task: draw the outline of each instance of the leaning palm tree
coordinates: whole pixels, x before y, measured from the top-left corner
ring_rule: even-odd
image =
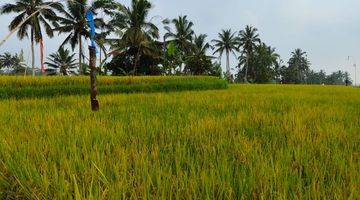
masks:
[[[236,54],[234,53],[238,51],[238,39],[236,36],[236,32],[232,33],[231,29],[227,29],[229,30],[222,30],[222,32],[218,34],[219,39],[213,40],[215,49],[214,55],[215,54],[219,53],[220,57],[221,58],[225,50],[226,56],[226,72],[227,78],[230,78],[231,77],[230,60],[230,53]]]
[[[56,14],[54,10],[62,10],[62,4],[54,2],[45,2],[42,0],[18,0],[12,4],[10,3],[3,5],[0,12],[2,14],[16,13],[18,15],[10,22],[9,29],[12,31],[18,28],[17,35],[21,40],[26,37],[30,34],[31,45],[32,65],[33,77],[35,74],[35,62],[34,47],[34,43],[40,43],[41,54],[40,58],[44,54],[43,49],[43,36],[42,25],[44,26],[46,34],[50,37],[54,36],[51,24],[50,26],[51,21],[55,26],[56,24],[55,20]],[[40,62],[43,63],[43,60]]]
[[[279,67],[280,63],[280,56],[277,52],[276,54],[276,49],[270,46],[266,47],[268,48],[269,56],[270,56],[270,60],[273,66],[275,67]],[[266,44],[261,44],[264,45]]]
[[[132,54],[134,58],[133,59],[133,73],[135,76],[140,59],[142,55],[148,55],[152,56],[156,55],[158,51],[155,45],[154,40],[159,39],[159,29],[149,19],[149,12],[152,7],[152,5],[149,1],[145,0],[132,0],[131,7],[126,7],[122,5],[118,5],[118,12],[113,15],[113,19],[110,24],[114,28],[114,32],[120,38],[109,40],[111,44],[111,54]]]
[[[86,13],[89,7],[91,11],[95,12],[99,10],[105,10],[107,14],[108,12],[114,4],[112,0],[96,0],[91,4],[89,4],[88,0],[73,0],[71,1],[67,1],[67,10],[62,10],[63,16],[58,16],[57,19],[59,22],[59,24],[54,30],[59,32],[59,34],[66,33],[68,34],[61,46],[63,46],[66,44],[70,44],[73,50],[78,45],[79,72],[81,73],[82,71],[83,64],[82,60],[83,56],[83,50],[82,46],[83,38],[88,38],[90,35],[88,27],[88,23],[86,17]],[[96,18],[94,19],[96,27],[106,27],[106,26],[102,18]]]
[[[244,82],[248,82],[247,78],[248,74],[249,62],[254,51],[255,47],[261,43],[261,41],[259,38],[259,34],[256,32],[258,31],[257,29],[249,25],[245,27],[245,30],[240,31],[239,34],[239,46],[243,48],[243,50],[246,60],[246,66],[245,71]]]
[[[185,55],[189,53],[193,48],[192,42],[194,34],[193,27],[194,26],[193,22],[189,21],[186,16],[179,16],[179,17],[172,20],[171,22],[174,26],[175,30],[173,31],[169,26],[165,26],[165,31],[166,29],[167,33],[165,33],[164,38],[174,42],[183,52]],[[170,24],[170,21],[163,21],[166,25]]]
[[[49,68],[46,71],[48,75],[55,75],[59,74],[65,76],[69,75],[70,74],[75,74],[76,68],[76,63],[74,58],[76,54],[71,54],[69,50],[62,47],[60,47],[57,52],[49,55],[48,60],[49,61],[44,64],[47,64]]]
[[[107,43],[107,36],[108,36],[110,32],[103,32],[101,33],[96,35],[95,38],[97,44],[99,48],[98,52],[99,54],[99,70],[101,74],[102,72],[102,68],[104,65],[108,57],[106,45]]]

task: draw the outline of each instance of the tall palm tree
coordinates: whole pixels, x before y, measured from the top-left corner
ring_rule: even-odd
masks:
[[[305,52],[298,48],[291,52],[291,58],[290,58],[288,63],[289,65],[289,67],[294,73],[295,78],[293,79],[298,79],[294,82],[297,83],[303,83],[305,79],[305,75],[307,71],[308,71],[310,67],[310,63],[307,58],[307,52]]]
[[[261,41],[259,38],[259,34],[256,32],[259,31],[255,28],[251,26],[247,25],[245,28],[245,30],[240,31],[239,34],[239,46],[242,47],[246,58],[246,66],[244,80],[246,82],[248,82],[247,78],[249,65],[249,62],[254,51],[255,47],[261,43]]]
[[[165,20],[166,27],[165,25],[165,30],[167,31],[164,36],[165,39],[170,39],[170,41],[172,41],[182,50],[185,55],[189,53],[193,48],[193,44],[192,43],[194,34],[193,27],[194,26],[193,22],[189,21],[186,16],[179,16],[179,17],[172,20],[171,22],[174,26],[175,30],[171,30],[170,26],[167,26],[170,24],[169,20],[167,23]]]
[[[59,24],[54,30],[59,32],[59,34],[68,33],[68,34],[61,46],[63,46],[66,44],[70,44],[73,50],[78,44],[78,51],[79,71],[80,74],[83,70],[82,69],[83,47],[82,49],[83,43],[83,38],[87,38],[90,36],[89,32],[88,23],[86,17],[86,13],[89,7],[94,12],[101,10],[105,10],[107,14],[108,12],[114,4],[112,0],[96,0],[91,4],[89,4],[88,0],[73,0],[71,1],[67,1],[67,10],[62,10],[63,16],[58,16],[57,19],[59,22]],[[94,19],[96,27],[105,27],[105,24],[102,18],[96,18]]]
[[[9,29],[12,31],[20,26],[17,33],[18,37],[22,40],[23,38],[28,37],[29,32],[29,28],[30,30],[31,49],[32,61],[32,65],[33,77],[35,74],[35,62],[34,47],[34,43],[40,43],[41,55],[41,59],[43,56],[43,33],[41,25],[43,25],[46,33],[49,37],[53,37],[53,32],[51,22],[56,26],[55,17],[56,19],[56,14],[54,10],[62,10],[62,4],[54,2],[45,2],[42,0],[18,0],[12,4],[10,3],[6,4],[1,7],[1,14],[17,13],[17,16],[10,22]],[[43,60],[40,61],[43,63]],[[24,24],[24,20],[26,20]]]
[[[305,66],[304,64],[308,64],[307,57],[306,59],[307,55],[307,52],[303,51],[304,50],[297,48],[299,49],[295,49],[292,53],[291,51],[291,57],[289,61],[289,63],[293,63],[298,64],[299,68],[304,69],[308,67],[309,66]]]
[[[195,53],[195,54],[199,55],[201,54],[206,55],[207,51],[213,47],[209,44],[211,43],[206,42],[207,35],[205,34],[200,34],[199,36],[195,35],[194,39]]]
[[[267,46],[271,62],[273,66],[278,67],[279,67],[280,63],[280,56],[277,52],[276,54],[276,48],[269,46],[268,47]],[[266,44],[261,44],[264,45]]]
[[[156,55],[158,51],[153,41],[159,38],[159,30],[156,25],[152,23],[149,19],[149,13],[152,7],[152,5],[149,1],[145,0],[132,0],[131,7],[126,7],[122,5],[118,5],[118,12],[113,15],[113,19],[110,24],[115,28],[114,32],[120,37],[118,39],[114,39],[110,41],[112,45],[111,48],[111,53],[116,54],[120,54],[129,53],[134,55],[133,63],[133,74],[136,74],[136,69],[142,55]]]
[[[230,53],[236,54],[234,53],[239,50],[238,48],[239,44],[238,39],[236,35],[236,32],[233,33],[230,28],[227,30],[222,30],[222,32],[218,34],[219,39],[213,40],[215,49],[214,55],[215,54],[219,53],[220,57],[220,59],[225,51],[226,55],[226,73],[228,80],[231,76],[230,61]]]
[[[66,50],[62,47],[60,47],[57,52],[54,53],[49,55],[48,60],[49,61],[44,64],[47,64],[49,68],[45,71],[47,71],[49,75],[54,75],[58,74],[66,76],[70,74],[75,74],[76,64],[74,57],[75,57],[75,54],[71,54],[69,50],[67,48]]]

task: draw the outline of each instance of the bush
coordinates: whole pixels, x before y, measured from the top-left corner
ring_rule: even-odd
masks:
[[[98,79],[98,89],[100,94],[113,93],[125,93],[148,92],[169,92],[174,91],[197,90],[220,89],[224,89],[228,87],[226,82],[215,77],[201,76],[186,76],[182,77],[174,76],[136,77],[100,77]],[[74,95],[89,94],[90,81],[88,77],[22,77],[0,76],[0,98],[21,98],[44,97],[50,97],[64,95]]]

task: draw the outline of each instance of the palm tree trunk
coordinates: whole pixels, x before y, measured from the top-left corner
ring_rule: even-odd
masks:
[[[244,82],[247,83],[248,83],[248,79],[247,78],[248,74],[249,60],[249,56],[247,53],[246,58],[246,66],[245,71]]]
[[[78,35],[79,45],[79,74],[81,75],[83,74],[82,63],[82,39],[80,34]]]
[[[100,47],[99,54],[99,64],[100,62],[99,71],[101,75],[102,72],[102,50]]]
[[[91,97],[91,107],[92,111],[98,111],[99,109],[99,103],[96,97],[98,93],[97,87],[96,72],[96,52],[95,47],[89,46],[90,62],[89,60],[90,74],[91,92],[90,99]]]
[[[60,71],[60,75],[63,76],[67,76],[68,74],[66,70],[66,67],[65,66],[61,66],[60,68],[61,70]]]
[[[135,57],[133,69],[133,75],[136,75],[136,70],[140,57],[140,50],[138,50],[136,56]]]
[[[45,75],[45,71],[44,56],[44,46],[43,39],[40,39],[40,44],[39,42],[40,46],[40,59],[41,63],[40,61],[41,67],[41,72],[43,76]]]
[[[108,55],[105,49],[104,51],[104,57],[103,62],[104,62],[108,59]],[[108,74],[108,70],[107,69],[104,65],[104,63],[102,63],[103,71],[104,69],[104,74],[107,75]]]
[[[31,50],[32,62],[31,60],[32,64],[32,76],[35,76],[35,61],[34,46],[34,30],[35,29],[31,28]]]
[[[230,52],[228,51],[226,51],[226,60],[227,58],[226,63],[226,67],[227,73],[226,71],[227,75],[228,80],[230,80],[231,73],[230,70]]]

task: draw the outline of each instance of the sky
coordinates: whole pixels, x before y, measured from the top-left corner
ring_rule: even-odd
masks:
[[[247,25],[255,26],[259,31],[261,40],[270,46],[275,47],[284,62],[287,62],[293,49],[300,48],[307,52],[313,70],[318,70],[322,69],[329,73],[334,71],[341,70],[350,72],[354,80],[355,70],[352,64],[357,63],[357,83],[360,84],[360,0],[354,0],[250,0],[151,0],[153,6],[149,18],[161,28],[161,22],[163,18],[174,18],[180,15],[187,15],[190,20],[194,22],[194,29],[197,34],[204,33],[208,35],[208,40],[216,39],[219,32],[223,29],[242,30]],[[30,60],[30,40],[19,41],[14,34],[0,49],[0,53],[8,51],[14,53],[24,49],[25,59]],[[47,55],[55,51],[65,37],[57,35],[54,39],[45,39],[46,53]],[[0,39],[4,38],[9,32],[7,27],[14,15],[1,15],[0,20]],[[132,0],[116,0],[128,6]],[[232,67],[236,67],[236,58],[232,57]],[[1,5],[15,0],[0,0]]]

